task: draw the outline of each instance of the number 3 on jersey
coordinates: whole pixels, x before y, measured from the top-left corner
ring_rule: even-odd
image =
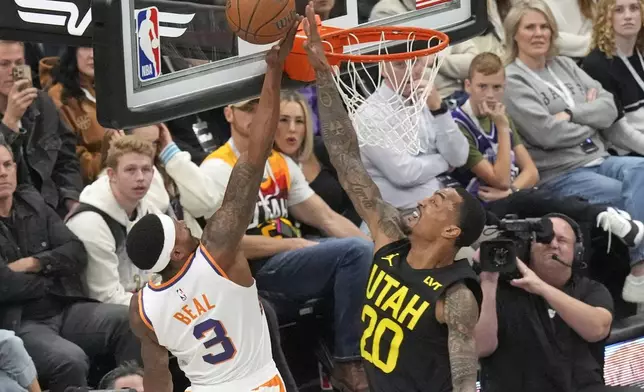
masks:
[[[205,339],[208,332],[212,330],[213,334],[211,338],[203,343],[207,349],[219,344],[224,351],[215,355],[211,354],[203,355],[203,360],[208,363],[214,365],[221,363],[233,358],[236,353],[236,348],[228,336],[224,327],[220,321],[212,319],[208,319],[194,326],[193,334],[196,339],[200,340]]]
[[[391,373],[396,367],[399,354],[400,345],[404,337],[404,333],[400,325],[388,318],[378,319],[377,311],[369,305],[365,303],[361,317],[363,322],[367,322],[367,326],[361,339],[361,354],[364,359],[372,364],[385,373]],[[380,351],[383,334],[388,331],[394,334],[384,362],[382,359]],[[373,337],[371,344],[368,344],[368,340]]]

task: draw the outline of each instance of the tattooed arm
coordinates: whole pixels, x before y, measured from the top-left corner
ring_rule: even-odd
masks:
[[[376,246],[376,250],[389,243],[404,238],[402,218],[397,209],[384,201],[378,188],[366,171],[360,158],[359,147],[357,137],[351,121],[345,109],[332,77],[332,72],[323,51],[319,34],[317,28],[313,7],[310,2],[306,10],[306,18],[304,22],[304,28],[307,35],[307,41],[305,45],[309,60],[315,71],[317,82],[317,90],[319,118],[324,142],[329,154],[330,160],[337,172],[340,183],[347,193],[361,218],[367,223]]]
[[[475,338],[475,330],[479,313],[478,304],[473,294],[463,283],[454,285],[447,289],[444,302],[444,318],[448,328],[448,344],[453,388],[453,392],[475,392],[477,376],[477,357]]]
[[[210,253],[224,269],[234,262],[240,242],[251,220],[260,185],[268,157],[272,150],[274,139],[278,124],[280,105],[280,89],[284,59],[291,49],[294,37],[300,18],[296,17],[285,39],[270,50],[266,56],[267,69],[257,109],[250,126],[250,134],[248,151],[240,155],[232,171],[224,196],[221,207],[211,216],[207,223],[202,236],[202,242]]]

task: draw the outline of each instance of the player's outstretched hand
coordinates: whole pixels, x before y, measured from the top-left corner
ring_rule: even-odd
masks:
[[[266,61],[270,67],[271,66],[282,68],[285,60],[291,51],[297,31],[298,27],[302,20],[302,16],[297,13],[292,23],[289,30],[279,43],[270,49],[266,56]]]
[[[303,45],[307,53],[310,65],[317,71],[326,70],[330,67],[327,60],[322,46],[322,42],[319,34],[313,2],[311,0],[306,7],[305,14],[305,18],[303,22],[303,28],[307,38]]]

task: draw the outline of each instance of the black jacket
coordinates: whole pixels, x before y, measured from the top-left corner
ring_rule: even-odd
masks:
[[[78,200],[82,187],[82,178],[80,172],[80,164],[75,152],[76,144],[76,136],[63,122],[55,105],[46,93],[39,91],[38,97],[27,110],[21,120],[22,126],[18,134],[0,122],[0,132],[12,147],[18,170],[18,184],[30,184],[40,191],[45,201],[55,210],[62,214],[65,212],[64,199]]]
[[[86,251],[82,243],[66,226],[56,212],[47,205],[40,194],[30,186],[20,186],[13,195],[12,218],[13,232],[0,220],[0,328],[16,330],[21,318],[22,305],[31,300],[40,298],[49,294],[75,301],[86,299],[86,290],[82,280],[87,261]],[[12,271],[7,265],[13,261],[30,256],[38,258],[43,269],[38,274],[31,274]]]

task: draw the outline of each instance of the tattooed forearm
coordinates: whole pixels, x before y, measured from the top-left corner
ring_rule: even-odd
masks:
[[[337,172],[340,183],[351,199],[358,213],[367,223],[372,231],[377,229],[393,240],[403,238],[402,225],[399,212],[392,206],[383,201],[378,188],[366,171],[361,160],[356,132],[342,102],[330,70],[316,71],[319,118],[321,123],[321,133],[331,161]]]
[[[474,333],[478,317],[478,304],[472,292],[462,284],[458,284],[449,288],[446,293],[444,305],[444,317],[449,330],[448,343],[453,388],[453,392],[476,392],[477,366],[477,357]]]
[[[268,157],[271,153],[278,124],[280,104],[280,88],[281,68],[277,70],[270,68],[265,77],[260,99],[250,127],[249,147],[247,152],[240,155],[232,171],[220,209],[209,219],[203,233],[202,240],[211,252],[219,254],[227,253],[226,257],[235,253],[253,215],[260,185]]]
[[[222,206],[208,221],[202,237],[205,243],[212,249],[225,250],[235,248],[245,232],[252,217],[262,176],[264,169],[264,165],[258,166],[241,160],[234,167],[223,199]]]

